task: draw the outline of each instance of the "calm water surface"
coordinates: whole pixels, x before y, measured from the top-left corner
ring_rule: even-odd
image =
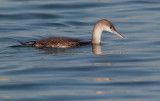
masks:
[[[1,0],[0,3],[0,77],[0,101],[55,101],[59,100],[68,101],[143,101],[160,101],[160,18],[160,0],[79,0],[59,0]],[[108,32],[103,32],[102,39],[102,45],[92,46],[90,45],[76,48],[64,49],[43,48],[25,47],[19,44],[16,40],[26,41],[33,40],[37,40],[54,36],[77,38],[83,40],[90,40],[93,26],[99,19],[107,19],[111,21],[122,35],[126,37],[126,39],[122,39]]]

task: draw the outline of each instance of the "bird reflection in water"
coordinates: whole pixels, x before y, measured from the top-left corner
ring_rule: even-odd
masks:
[[[81,53],[85,52],[83,53],[89,53],[91,52],[77,51],[79,52],[72,50],[75,49],[76,49],[76,47],[74,48],[57,48],[59,49],[55,48],[49,48],[43,47],[40,47],[36,48],[36,49],[44,51],[43,53],[38,53],[41,54],[45,54],[60,55],[64,54],[69,55],[76,55],[81,52]],[[94,44],[96,45],[92,45],[92,53],[96,55],[106,55],[117,54],[121,54],[121,52],[115,52],[115,51],[108,53],[104,53],[103,54],[102,49],[100,44]],[[82,45],[81,47],[83,47]],[[86,47],[85,45],[84,47]]]

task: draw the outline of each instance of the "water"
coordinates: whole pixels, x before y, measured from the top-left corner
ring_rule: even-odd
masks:
[[[159,31],[160,27],[160,6],[159,8],[160,1],[156,0],[134,1],[136,0],[83,0],[79,1],[71,0],[23,0],[1,0],[0,3],[0,77],[0,101],[56,101],[60,100],[67,101],[126,101],[160,101],[160,67],[159,69],[160,61],[160,35]],[[26,41],[43,39],[53,36],[77,38],[83,40],[90,40],[93,26],[99,19],[108,19],[114,24],[116,28],[127,39],[122,39],[108,32],[103,32],[102,45],[92,46],[90,45],[76,48],[64,49],[40,48],[21,46],[16,40]]]

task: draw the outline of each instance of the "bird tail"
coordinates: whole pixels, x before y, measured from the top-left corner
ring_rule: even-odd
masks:
[[[34,46],[35,45],[35,41],[24,42],[17,40],[20,44],[28,46]]]

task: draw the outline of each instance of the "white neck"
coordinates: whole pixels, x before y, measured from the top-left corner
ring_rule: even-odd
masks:
[[[101,42],[101,37],[103,30],[102,26],[96,25],[95,24],[92,34],[92,44],[100,44]]]

